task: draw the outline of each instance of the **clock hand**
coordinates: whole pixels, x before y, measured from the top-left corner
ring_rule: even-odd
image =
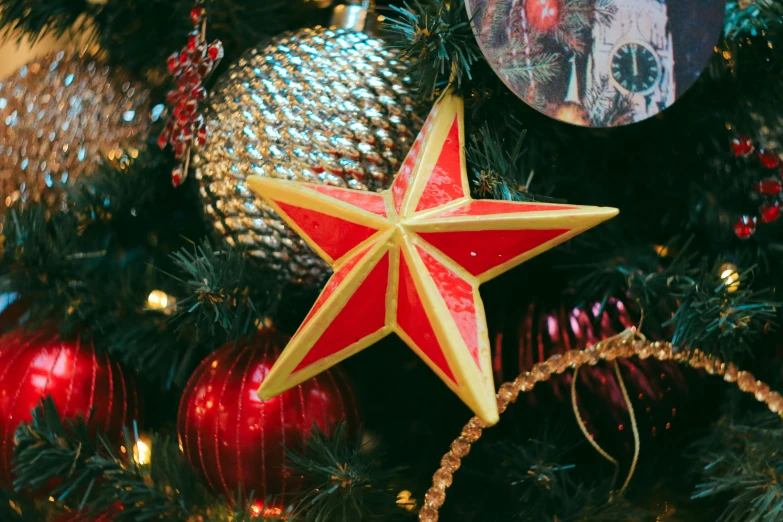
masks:
[[[633,71],[634,77],[638,77],[638,71],[637,52],[637,48],[636,46],[632,46],[633,51],[632,54]]]

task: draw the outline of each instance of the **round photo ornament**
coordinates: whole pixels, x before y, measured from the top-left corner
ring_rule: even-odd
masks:
[[[706,66],[722,28],[725,0],[467,0],[466,5],[478,43],[486,59],[505,84],[520,98],[535,109],[555,119],[584,127],[615,127],[648,119],[670,106],[691,87]]]

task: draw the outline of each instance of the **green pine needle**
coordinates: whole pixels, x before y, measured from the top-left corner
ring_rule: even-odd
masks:
[[[412,6],[405,1],[403,8],[391,6],[399,16],[388,21],[389,30],[395,38],[394,45],[403,49],[403,58],[411,61],[411,71],[417,76],[420,86],[419,94],[426,99],[433,98],[438,87],[449,83],[459,88],[466,79],[472,79],[471,66],[482,57],[471,30],[464,1],[444,2],[433,0],[415,0]]]
[[[402,472],[403,468],[381,470],[375,461],[365,454],[362,447],[351,443],[348,426],[344,421],[334,428],[331,435],[326,434],[315,424],[308,437],[303,442],[303,449],[299,451],[287,449],[288,464],[291,474],[306,476],[306,487],[296,495],[300,499],[296,505],[294,519],[310,522],[358,522],[372,520],[384,521],[403,520],[410,517],[410,513],[396,504],[396,490],[392,487],[395,478]]]
[[[214,335],[216,326],[220,327],[230,339],[236,339],[257,329],[257,323],[264,320],[262,313],[270,301],[270,292],[275,289],[273,277],[265,278],[263,270],[248,266],[248,257],[243,251],[235,249],[221,250],[214,249],[208,241],[204,240],[197,245],[193,243],[191,248],[178,251],[171,256],[182,275],[176,279],[188,289],[190,294],[177,303],[177,318],[180,329],[192,328],[203,331],[207,331]]]
[[[729,497],[729,503],[717,522],[770,522],[783,519],[783,455],[780,451],[780,443],[783,438],[783,427],[779,418],[768,413],[743,415],[737,420],[730,414],[723,417],[713,428],[710,433],[691,448],[696,460],[701,479],[692,496],[695,499],[712,499]]]

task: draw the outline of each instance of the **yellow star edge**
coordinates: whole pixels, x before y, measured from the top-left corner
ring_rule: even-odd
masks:
[[[388,322],[388,315],[383,327],[335,353],[321,359],[298,371],[296,369],[355,292],[389,249],[388,241],[379,240],[350,271],[335,290],[305,324],[304,323],[290,341],[259,388],[258,395],[262,400],[268,400],[324,371],[349,357],[370,346],[391,333],[392,329]]]
[[[454,221],[423,222],[409,225],[408,229],[416,233],[479,230],[491,229],[496,230],[515,230],[526,229],[531,230],[568,229],[566,232],[495,267],[477,276],[479,283],[486,282],[530,259],[552,248],[617,215],[619,211],[613,208],[595,207],[581,207],[568,211],[569,215],[564,217],[559,211],[546,211],[516,215],[497,215],[485,216],[479,221],[471,223],[464,220]],[[448,257],[433,246],[428,244],[429,247]]]
[[[416,165],[411,175],[412,186],[408,187],[402,205],[400,214],[407,219],[411,219],[417,214],[416,209],[439,160],[453,123],[456,117],[459,136],[460,181],[463,198],[469,201],[467,163],[465,157],[465,120],[464,113],[465,109],[461,99],[453,94],[447,94],[439,103],[438,113],[434,115],[432,129],[425,140]],[[447,125],[436,125],[437,120],[446,121]],[[451,202],[435,208],[442,209],[452,204]],[[418,175],[421,170],[429,173],[425,176]]]
[[[591,215],[609,213],[609,219],[618,213],[617,209],[609,207],[600,207],[585,205],[556,204],[535,202],[522,202],[498,200],[474,199],[468,196],[452,201],[447,204],[420,212],[406,220],[409,227],[418,230],[432,229],[433,231],[442,230],[444,226],[452,230],[482,230],[489,224],[500,229],[519,229],[513,223],[520,222],[525,223],[529,221],[533,223],[543,217],[554,216],[566,223],[573,218],[580,218],[585,215]],[[475,215],[443,215],[452,210],[461,208],[472,202],[485,202],[511,203],[523,210],[525,206],[537,206],[558,207],[544,210],[531,210],[523,212],[512,212],[480,215],[482,219],[477,223]],[[558,226],[532,226],[528,228],[563,228]]]
[[[334,269],[348,260],[352,259],[356,253],[365,249],[368,244],[374,242],[387,230],[392,226],[388,220],[379,216],[304,186],[300,183],[292,181],[272,179],[256,176],[251,176],[248,180],[248,184],[312,249]],[[349,251],[338,259],[334,259],[316,242],[279,206],[277,202],[288,204],[308,210],[312,210],[347,221],[379,230],[375,234]]]
[[[475,306],[477,337],[480,369],[477,365],[449,309],[416,248],[417,244],[439,261],[438,256],[434,255],[424,242],[406,235],[403,242],[402,249],[411,271],[412,277],[427,317],[456,382],[449,377],[421,351],[395,322],[394,329],[406,342],[468,407],[487,424],[495,424],[499,418],[491,369],[491,359],[487,327],[476,279],[471,276],[464,278],[471,285]]]
[[[464,105],[458,96],[448,93],[438,103],[438,111],[433,117],[431,130],[426,136],[410,178],[412,184],[406,192],[401,208],[400,214],[408,220],[414,216],[422,195],[431,177],[432,172],[441,156],[442,149],[451,131],[452,125],[456,116],[459,133],[459,147],[461,188],[464,197],[468,199],[468,184],[464,137]],[[430,173],[425,176],[418,175],[421,170]],[[439,120],[447,122],[447,125],[436,125]],[[450,202],[435,208],[442,209],[453,202]]]

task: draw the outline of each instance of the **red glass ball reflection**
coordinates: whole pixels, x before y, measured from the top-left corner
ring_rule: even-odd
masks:
[[[558,25],[560,17],[561,0],[526,0],[525,5],[525,14],[528,22],[532,28],[543,32],[552,30]]]
[[[259,400],[256,392],[275,361],[287,339],[270,330],[263,330],[248,340],[223,346],[203,361],[191,377],[182,396],[178,418],[179,443],[184,455],[215,492],[234,499],[240,487],[246,497],[252,492],[255,498],[262,500],[275,495],[285,495],[301,487],[299,480],[285,475],[286,460],[284,447],[296,448],[315,423],[324,431],[345,419],[353,429],[358,425],[358,411],[353,390],[341,371],[327,371],[268,401]]]
[[[611,299],[606,304],[598,303],[583,307],[569,308],[562,306],[551,308],[533,304],[515,325],[516,335],[506,341],[501,337],[496,338],[497,349],[494,355],[495,382],[505,382],[532,368],[535,364],[570,350],[582,350],[637,324],[622,301]],[[643,439],[642,448],[656,437],[662,445],[665,441],[663,434],[682,423],[676,416],[677,409],[686,409],[689,401],[690,385],[678,363],[671,361],[659,361],[651,357],[647,359],[631,358],[618,361],[628,393],[633,400]],[[634,445],[633,436],[629,428],[629,412],[611,364],[583,365],[578,373],[577,392],[580,414],[586,427],[595,440],[615,457],[631,456]],[[551,419],[554,411],[568,416],[565,423],[573,422],[571,391],[573,373],[569,371],[550,379],[543,385],[538,385],[529,393],[521,395],[518,402],[528,407],[527,415],[543,415]]]
[[[123,427],[139,417],[139,400],[134,383],[116,362],[111,361],[105,353],[97,353],[91,342],[65,341],[51,331],[32,333],[16,330],[0,337],[0,441],[2,452],[0,467],[0,486],[10,488],[12,484],[11,462],[13,457],[14,433],[19,424],[32,420],[31,412],[45,396],[51,395],[61,416],[65,418],[79,416],[86,418],[93,411],[90,427],[105,432],[114,442],[120,442]]]

